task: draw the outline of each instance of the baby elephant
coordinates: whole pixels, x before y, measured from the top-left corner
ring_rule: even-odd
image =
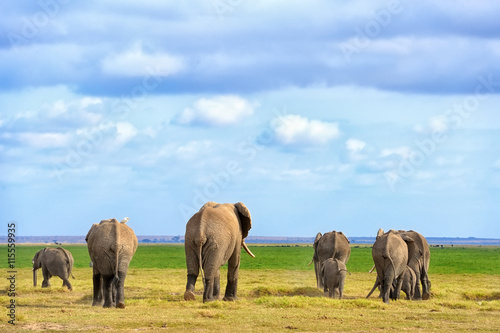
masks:
[[[329,258],[323,262],[321,268],[321,272],[324,277],[324,283],[325,293],[328,289],[330,298],[334,298],[335,293],[338,292],[340,300],[342,299],[346,273],[346,272],[351,273],[347,271],[345,264],[337,259]]]
[[[43,276],[42,288],[50,287],[49,279],[53,276],[59,276],[63,281],[63,287],[66,286],[69,290],[73,290],[69,279],[70,274],[74,278],[72,271],[74,261],[71,253],[68,251],[60,247],[54,248],[47,247],[37,252],[32,260],[33,268],[33,283],[36,288],[37,284],[37,269],[41,268]]]
[[[417,278],[415,273],[413,269],[411,267],[407,266],[406,267],[402,277],[403,279],[401,290],[406,293],[406,300],[413,300],[417,282]],[[397,298],[397,295],[394,295],[396,287],[396,284],[394,283],[392,288],[391,289],[391,296],[394,296],[394,299]]]

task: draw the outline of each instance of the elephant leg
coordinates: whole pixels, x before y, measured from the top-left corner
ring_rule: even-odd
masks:
[[[69,280],[69,278],[65,278],[67,277],[63,278],[63,286],[62,284],[63,288],[65,285],[68,289],[69,290],[71,291],[72,290],[72,286]]]
[[[392,298],[394,300],[396,300],[400,298],[400,294],[403,282],[403,276],[401,276],[397,279],[396,284],[396,288],[395,286],[394,294]]]
[[[426,273],[424,272],[421,277],[422,287],[422,300],[428,300],[430,296],[430,282]],[[416,285],[419,285],[419,282],[417,277],[417,281]]]
[[[42,284],[42,288],[50,287],[51,286],[50,283],[51,274],[49,273],[47,269],[42,269],[43,280]]]
[[[115,306],[113,304],[113,296],[112,298],[113,287],[112,285],[114,277],[113,275],[102,275],[102,290],[104,301],[103,307],[107,308]]]
[[[185,289],[184,298],[186,301],[190,301],[195,300],[195,286],[199,273],[200,269],[199,264],[198,255],[196,251],[192,249],[186,252],[187,278],[186,291]]]
[[[422,294],[421,292],[419,279],[417,278],[417,282],[415,286],[414,295],[414,299],[417,300],[421,300],[422,298]],[[416,277],[421,277],[420,276],[420,269],[417,267],[413,267],[415,274]]]
[[[102,306],[103,301],[102,288],[102,277],[100,273],[98,273],[94,268],[93,281],[93,299],[92,306]]]
[[[211,274],[205,276],[205,283],[203,297],[203,302],[208,302],[215,301],[214,294],[214,276]]]
[[[213,294],[214,299],[218,300],[220,296],[220,270],[219,270],[215,273],[217,273],[214,279],[214,283]]]
[[[344,283],[346,282],[342,281],[341,280],[339,287],[339,299],[343,299],[343,295]]]
[[[192,275],[188,274],[187,279],[186,291],[185,291],[184,295],[184,299],[188,301],[195,300],[195,293],[194,295],[196,281],[198,276],[198,274]]]
[[[118,274],[119,279],[116,284],[115,288],[112,289],[115,291],[114,299],[117,308],[125,308],[124,297],[124,283],[126,276],[127,272],[121,271],[119,271]]]
[[[320,289],[325,289],[324,287],[324,283],[323,279],[324,279],[323,275],[321,273],[320,265],[319,261],[315,261],[314,263],[316,279],[317,279],[317,288]]]
[[[334,298],[334,288],[327,288],[328,290],[328,297],[330,298]]]
[[[225,295],[223,299],[225,301],[232,301],[237,300],[237,289],[239,272],[240,258],[240,252],[238,252],[229,259],[228,264],[227,283],[226,288]]]
[[[382,299],[384,303],[389,304],[389,302],[390,292],[393,280],[393,276],[390,274],[389,274],[384,277],[382,287]]]

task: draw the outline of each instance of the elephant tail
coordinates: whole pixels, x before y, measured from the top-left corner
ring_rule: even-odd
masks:
[[[202,252],[203,243],[204,242],[200,241],[198,247],[198,255],[199,265],[202,277],[202,280],[205,288],[205,281],[203,265]]]
[[[372,289],[366,297],[367,298],[369,298],[371,295],[379,285],[380,283],[378,277],[377,278],[374,285]]]
[[[73,264],[72,262],[72,258],[70,258],[70,254],[69,251],[66,250],[61,247],[58,247],[59,250],[63,252],[66,257],[67,261],[67,267],[68,279],[70,275],[74,280],[75,278],[72,273]]]
[[[111,283],[114,285],[118,284],[119,278],[118,274],[119,266],[119,248],[118,241],[120,238],[120,234],[119,236],[120,229],[118,226],[118,222],[115,220],[114,226],[116,239],[114,240],[115,252],[115,261],[114,272],[113,270],[114,275]]]

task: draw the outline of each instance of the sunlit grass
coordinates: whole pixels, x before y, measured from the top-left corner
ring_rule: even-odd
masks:
[[[186,279],[185,262],[178,268],[147,267],[147,258],[139,256],[140,264],[131,265],[125,284],[125,296],[126,310],[91,307],[92,297],[92,269],[84,264],[74,269],[73,291],[67,291],[59,278],[53,277],[51,281],[52,287],[45,289],[32,287],[32,273],[30,268],[18,268],[16,278],[18,330],[81,331],[97,332],[117,330],[124,331],[161,330],[207,332],[303,331],[318,332],[330,331],[359,332],[387,331],[394,332],[404,330],[425,332],[434,331],[455,332],[482,331],[497,331],[500,326],[500,274],[483,273],[479,268],[474,272],[446,273],[446,260],[440,259],[440,253],[449,256],[448,252],[433,251],[430,275],[432,283],[432,295],[429,301],[411,301],[401,300],[385,304],[373,294],[369,299],[364,298],[374,284],[376,273],[369,274],[364,250],[358,253],[354,248],[348,265],[353,275],[347,275],[343,301],[324,297],[323,292],[315,288],[314,268],[307,265],[311,248],[271,248],[256,248],[260,254],[258,258],[243,257],[242,263],[261,260],[261,268],[241,268],[238,292],[239,301],[233,302],[220,301],[203,304],[201,299],[202,285],[200,280],[197,284],[197,301],[185,302],[183,296]],[[173,264],[165,262],[170,258],[179,265],[182,247],[169,248],[148,246],[149,255],[159,256],[163,266]],[[0,304],[8,304],[7,287],[0,288]],[[11,331],[4,314],[0,319],[0,331]],[[222,293],[226,287],[225,276],[227,271],[224,267],[221,272]],[[300,265],[287,269],[282,266],[293,260],[300,261]],[[80,246],[81,253],[77,248],[77,257],[85,259],[85,247]],[[272,257],[272,250],[278,250],[275,256],[282,259],[269,262],[266,258]],[[462,264],[453,262],[449,264],[454,270]],[[482,258],[489,258],[492,267],[495,261],[487,254]],[[271,268],[280,262],[285,262],[281,267]],[[30,248],[26,253],[36,252],[34,248]],[[469,261],[468,257],[464,255],[461,260]]]

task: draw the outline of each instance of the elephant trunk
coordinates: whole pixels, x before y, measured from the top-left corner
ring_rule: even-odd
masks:
[[[252,253],[244,242],[243,240],[242,242],[242,246],[245,250],[251,257],[255,258],[255,255]]]
[[[37,285],[37,271],[34,267],[33,270],[33,284],[35,288]]]

